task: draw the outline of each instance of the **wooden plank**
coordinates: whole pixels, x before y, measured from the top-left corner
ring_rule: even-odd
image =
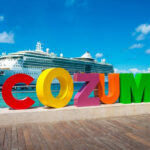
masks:
[[[58,130],[60,129],[55,127],[56,124],[45,124],[44,128],[45,127],[44,131],[45,130],[46,133],[47,131],[47,135],[49,138],[48,137],[49,141],[50,144],[52,149],[58,149],[58,150],[62,148],[62,146],[63,148],[64,146],[66,150],[69,148],[66,147],[65,146],[65,137],[62,138],[62,135],[60,131]]]
[[[2,149],[4,144],[5,132],[6,132],[5,128],[0,128],[0,148]]]
[[[103,120],[96,126],[95,124],[96,120],[91,120],[89,121],[90,120],[86,121],[86,126],[90,131],[91,129],[90,135],[93,135],[93,138],[96,139],[97,143],[97,144],[94,145],[99,145],[105,147],[105,148],[113,150],[118,149],[123,149],[124,147],[129,148],[129,146],[121,144],[122,143],[119,143],[118,137],[115,137],[114,134],[120,135],[122,133],[114,131],[113,132],[114,128],[110,127],[106,121],[104,120]],[[101,123],[101,127],[100,125]],[[106,125],[107,123],[107,127]],[[106,126],[103,126],[104,125]],[[92,141],[92,138],[91,139]]]
[[[34,145],[33,147],[32,141],[30,135],[30,131],[28,129],[27,125],[25,125],[23,130],[24,140],[25,138],[26,149],[29,150],[34,150]]]
[[[148,140],[144,139],[143,139],[131,133],[126,133],[127,136],[133,139],[138,142],[147,146],[150,148],[150,140],[146,139]]]
[[[12,128],[10,127],[6,127],[6,131],[4,141],[4,149],[6,150],[10,150],[11,149],[12,135]]]
[[[36,123],[5,127],[0,127],[0,150],[5,150],[9,149],[14,150],[58,150],[62,149],[69,150],[77,150],[75,149],[81,150],[85,149],[100,150],[98,149],[111,150],[126,149],[131,150],[135,149],[137,150],[146,149],[150,149],[150,116],[146,115],[141,115],[143,116],[138,116],[122,117],[102,119],[84,120],[54,123]]]
[[[21,150],[26,150],[26,146],[23,132],[23,126],[17,126],[17,130],[18,140],[18,149]]]
[[[59,123],[53,124],[53,126],[55,130],[55,132],[53,132],[54,135],[55,133],[56,140],[60,141],[59,145],[62,147],[65,147],[66,150],[72,150],[73,148],[71,147],[73,147],[71,143],[71,138],[70,138],[68,133],[69,131],[70,133],[70,129],[68,128],[65,128],[64,125],[66,125],[66,122],[62,122],[61,124]],[[52,133],[52,132],[52,128],[49,128],[48,128],[51,133]],[[66,132],[66,129],[67,129],[68,132]],[[50,127],[50,123],[49,126]]]
[[[123,142],[124,140],[124,145],[126,145],[130,146],[130,149],[136,148],[137,149],[146,149],[149,148],[145,145],[142,145],[142,144],[136,141],[131,138],[127,137],[126,135],[127,131],[129,133],[134,133],[134,132],[138,133],[140,131],[132,127],[127,123],[126,124],[124,119],[124,122],[121,122],[118,118],[117,121],[113,120],[109,121],[113,123],[113,125],[116,125],[116,128],[120,127],[122,128],[124,132],[118,136],[118,140],[119,138],[120,142]],[[115,136],[117,135],[115,134],[111,134]]]
[[[27,126],[27,128],[30,134],[30,139],[31,137],[32,144],[34,148],[34,149],[39,150],[41,150],[41,145],[40,144],[41,140],[40,142],[36,135],[36,133],[34,129],[34,126],[36,125],[31,124]]]
[[[36,144],[40,147],[37,147],[37,149],[44,150],[49,150],[49,148],[46,142],[45,141],[45,140],[42,136],[40,132],[37,124],[33,124],[29,127],[31,127],[31,132],[33,132],[33,134],[32,138],[34,138],[31,140],[35,142],[32,144]],[[38,141],[38,145],[37,143]],[[34,140],[35,139],[37,140]]]
[[[42,135],[44,141],[45,139],[46,144],[48,145],[49,149],[54,149],[54,148],[51,142],[51,137],[50,137],[48,132],[47,132],[45,128],[45,124],[40,125],[38,127],[41,135]],[[53,138],[53,137],[52,136],[52,138]]]
[[[12,141],[11,150],[19,150],[18,144],[18,140],[16,127],[12,127]]]

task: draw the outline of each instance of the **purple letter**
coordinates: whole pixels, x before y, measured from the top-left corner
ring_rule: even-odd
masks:
[[[85,106],[89,106],[98,105],[100,104],[100,100],[99,97],[94,97],[90,98],[88,97],[90,94],[94,89],[97,85],[99,81],[99,74],[97,73],[87,73],[89,74],[85,73],[84,74],[82,73],[77,73],[75,74],[74,75],[74,81],[86,81],[85,85],[83,86],[75,96],[74,99],[74,105],[79,106],[77,107]]]

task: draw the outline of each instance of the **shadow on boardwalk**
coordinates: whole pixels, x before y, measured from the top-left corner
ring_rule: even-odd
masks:
[[[14,126],[0,127],[0,150],[6,149],[21,150],[68,150],[94,150],[104,149],[108,150],[129,149],[127,150],[134,149],[138,150],[150,149],[150,115],[140,115],[142,116],[119,117],[115,118],[99,119],[80,121],[75,121],[55,123],[26,124]]]

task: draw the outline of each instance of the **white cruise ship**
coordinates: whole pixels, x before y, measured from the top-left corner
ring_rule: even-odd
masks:
[[[105,73],[106,75],[109,73],[113,73],[113,66],[110,64],[105,63],[105,60],[102,60],[102,62],[98,62],[94,59],[91,56],[89,52],[86,52],[83,56],[74,58],[64,58],[62,53],[59,57],[54,53],[52,52],[50,53],[48,48],[47,47],[46,52],[43,51],[40,42],[37,42],[36,49],[34,50],[27,50],[10,53],[7,55],[3,53],[0,57],[0,86],[1,84],[2,86],[6,79],[15,74],[19,73],[23,73],[27,74],[31,76],[35,79],[32,84],[35,84],[38,77],[42,71],[49,68],[60,67],[65,69],[69,71],[72,76],[75,73]]]

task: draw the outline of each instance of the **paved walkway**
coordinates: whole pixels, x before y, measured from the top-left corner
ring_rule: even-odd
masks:
[[[0,150],[6,149],[19,150],[73,150],[71,149],[78,150],[99,150],[103,149],[108,150],[117,150],[121,149],[128,150],[132,149],[141,150],[150,150],[150,115],[140,115],[142,116],[122,117],[92,120],[78,121],[74,121],[57,123],[53,123],[27,124],[14,126],[0,127]]]

